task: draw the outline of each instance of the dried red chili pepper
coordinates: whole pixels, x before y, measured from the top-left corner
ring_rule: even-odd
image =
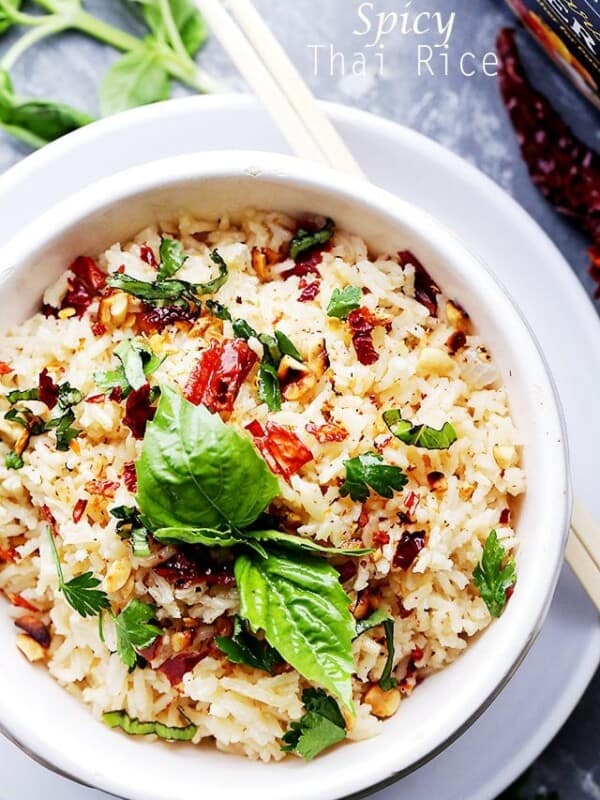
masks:
[[[314,300],[318,295],[320,291],[320,280],[318,279],[308,283],[304,277],[300,279],[299,286],[302,290],[298,298],[298,302],[308,302]]]
[[[171,557],[154,568],[155,573],[166,580],[177,589],[184,589],[198,584],[219,585],[232,585],[235,581],[232,569],[232,564],[228,563],[219,564],[204,553],[196,552],[189,554],[182,549]]]
[[[138,317],[138,325],[141,332],[148,334],[159,332],[168,326],[178,323],[182,323],[191,325],[198,317],[200,313],[200,306],[194,309],[188,308],[180,308],[175,306],[153,307],[146,305],[143,311]]]
[[[301,441],[295,433],[287,428],[271,422],[266,422],[266,431],[256,419],[245,427],[253,437],[256,445],[272,472],[281,475],[287,480],[305,464],[313,460],[313,456],[311,452]]]
[[[92,495],[113,499],[119,487],[119,484],[115,482],[107,480],[92,479],[87,481],[84,487],[86,492]]]
[[[6,595],[8,599],[13,606],[23,608],[33,612],[37,613],[41,610],[19,594],[14,594],[7,591]]]
[[[0,548],[0,563],[13,563],[18,560],[19,556],[15,548],[9,547],[11,548]]]
[[[93,259],[85,256],[80,256],[70,265],[69,270],[74,274],[68,278],[68,290],[61,304],[61,308],[74,308],[77,316],[81,317],[93,301],[102,291],[106,285],[106,276]]]
[[[48,506],[45,504],[41,506],[41,510],[42,516],[45,520],[52,528],[52,532],[55,537],[59,535],[58,526],[55,518]]]
[[[40,373],[38,379],[38,384],[39,400],[47,405],[48,409],[53,409],[58,401],[59,388],[49,375],[48,371],[45,367]]]
[[[6,375],[12,372],[13,371],[9,364],[3,361],[0,361],[0,375]]]
[[[346,429],[334,423],[329,422],[319,425],[312,423],[308,423],[305,427],[306,431],[315,437],[319,443],[340,442],[345,440],[349,435]]]
[[[176,686],[181,682],[185,674],[192,671],[195,666],[205,657],[205,653],[193,652],[188,653],[181,653],[169,659],[158,667],[158,671],[162,672],[167,678],[171,686]]]
[[[151,389],[149,384],[145,384],[138,389],[133,391],[128,395],[123,420],[123,424],[129,427],[135,439],[142,439],[144,435],[147,423],[152,420],[157,409],[150,404],[150,395]]]
[[[132,461],[125,463],[122,474],[125,485],[128,490],[134,494],[137,490],[137,475],[134,461]]]
[[[88,503],[87,499],[81,498],[77,500],[77,501],[73,509],[72,516],[73,521],[76,525],[82,518]]]
[[[406,571],[410,568],[425,545],[425,531],[418,531],[416,532],[405,532],[399,541],[393,561],[393,566]]]
[[[415,299],[427,308],[431,317],[437,317],[438,313],[437,306],[437,296],[441,294],[441,290],[418,258],[411,251],[407,250],[398,252],[399,263],[403,268],[410,264],[414,267],[415,271],[414,281]]]
[[[212,341],[209,346],[202,354],[191,374],[184,390],[184,397],[195,405],[204,404],[212,413],[223,412],[231,412],[240,389],[257,360],[257,356],[245,341],[240,339],[220,341]]]
[[[102,403],[106,399],[106,395],[102,393],[94,395],[85,398],[85,403],[96,404]]]
[[[105,335],[107,332],[107,328],[102,322],[96,321],[91,325],[91,329],[94,336],[99,337]]]
[[[390,537],[388,533],[383,531],[378,531],[373,534],[373,544],[378,547],[380,547],[388,544],[390,540]]]
[[[147,244],[142,244],[140,247],[140,257],[142,261],[155,268],[159,266],[154,255],[152,248]]]
[[[590,254],[592,265],[590,273],[600,283],[600,266],[595,260],[595,254],[600,253],[600,154],[581,141],[564,121],[545,96],[531,85],[523,69],[515,41],[515,30],[506,28],[501,31],[497,40],[497,49],[500,61],[499,79],[502,98],[509,114],[531,177],[538,189],[559,213],[568,217],[593,239]],[[595,295],[600,296],[600,286]]]
[[[327,247],[312,251],[303,259],[295,263],[293,267],[283,272],[282,277],[286,279],[292,276],[296,276],[301,278],[309,275],[313,275],[320,279],[321,275],[318,266],[322,263],[323,257],[323,253],[327,251]]]
[[[378,323],[370,311],[363,307],[351,311],[348,317],[348,322],[352,335],[353,345],[359,362],[364,365],[370,365],[374,363],[379,359],[379,355],[375,349],[372,338],[372,332]]]

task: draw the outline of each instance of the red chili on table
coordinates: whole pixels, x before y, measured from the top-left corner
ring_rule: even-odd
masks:
[[[509,114],[531,177],[538,189],[558,212],[568,217],[593,239],[590,254],[592,261],[591,275],[600,283],[600,154],[582,142],[564,121],[545,96],[531,85],[523,69],[515,41],[515,30],[503,29],[497,38],[497,49],[500,61],[499,81],[502,98]],[[596,295],[600,296],[600,286]]]
[[[93,259],[85,256],[80,256],[70,265],[69,269],[74,275],[68,279],[68,290],[61,304],[61,308],[74,308],[78,317],[82,316],[90,305],[106,286],[106,276]]]
[[[212,341],[209,346],[202,354],[191,374],[184,390],[184,397],[195,405],[205,405],[212,413],[223,412],[231,412],[240,389],[257,360],[257,356],[243,339],[221,341]]]
[[[287,480],[305,464],[313,460],[313,456],[310,450],[305,446],[294,432],[289,429],[272,422],[266,422],[266,429],[256,420],[245,426],[253,437],[256,445],[272,472],[281,475]]]

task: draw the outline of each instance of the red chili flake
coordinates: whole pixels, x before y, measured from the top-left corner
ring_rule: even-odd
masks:
[[[446,344],[451,355],[454,355],[465,346],[466,342],[466,334],[462,331],[456,331],[451,334],[446,343]]]
[[[366,505],[362,505],[361,512],[357,523],[359,527],[364,528],[368,524],[369,520],[369,514]]]
[[[177,589],[183,589],[200,584],[215,585],[232,585],[235,581],[231,563],[218,564],[207,555],[198,553],[189,553],[180,550],[168,559],[154,568],[155,573],[166,580]]]
[[[49,409],[53,409],[58,401],[59,388],[49,375],[48,371],[45,367],[39,374],[38,382],[39,400],[47,405]]]
[[[441,290],[420,261],[412,252],[407,250],[398,253],[399,263],[403,268],[409,264],[413,266],[415,270],[414,284],[415,290],[415,299],[427,308],[431,317],[437,317],[437,297],[441,292]]]
[[[43,648],[46,649],[50,646],[51,640],[50,632],[47,626],[34,614],[26,614],[14,619],[15,626],[26,632],[30,636]]]
[[[155,639],[153,643],[147,647],[139,650],[139,655],[147,661],[150,662],[154,661],[158,655],[163,643],[163,638],[164,637],[160,636]]]
[[[6,595],[8,599],[13,606],[23,608],[33,612],[38,613],[39,609],[19,594],[15,594],[6,592]]]
[[[81,497],[76,503],[73,509],[72,518],[74,523],[77,524],[81,519],[84,513],[88,503],[87,499]]]
[[[0,375],[6,375],[13,371],[9,364],[3,361],[0,361]]]
[[[419,495],[413,491],[409,491],[406,496],[404,500],[404,505],[410,517],[413,518],[420,501]]]
[[[111,391],[109,395],[109,400],[119,404],[123,400],[123,389],[119,386],[115,386]]]
[[[406,571],[411,567],[418,555],[425,545],[425,531],[418,531],[413,533],[407,532],[404,533],[399,541],[393,561],[393,566]]]
[[[91,325],[91,329],[94,336],[99,337],[105,335],[107,332],[106,326],[100,321],[96,321]]]
[[[600,154],[579,140],[546,98],[529,83],[522,66],[515,41],[515,30],[503,29],[498,36],[497,47],[500,63],[499,77],[501,94],[515,130],[523,156],[534,184],[559,213],[568,217],[592,238],[592,266],[591,273],[596,280],[600,279],[594,260],[594,254],[600,246]],[[595,296],[600,296],[600,286]]]
[[[390,537],[388,533],[381,531],[377,531],[373,536],[373,544],[378,547],[384,546],[389,543]]]
[[[411,651],[410,658],[412,663],[415,664],[423,659],[424,655],[424,651],[419,648],[415,648]]]
[[[355,561],[348,561],[341,565],[336,565],[335,568],[338,572],[340,577],[339,579],[341,583],[344,583],[355,577],[357,573],[357,566]]]
[[[306,431],[315,437],[319,443],[323,444],[331,442],[340,442],[345,440],[349,435],[346,429],[334,423],[329,422],[319,425],[312,423],[308,423],[305,427]]]
[[[272,472],[281,475],[287,480],[305,464],[313,460],[313,456],[311,452],[301,441],[294,432],[289,429],[272,422],[266,422],[266,431],[258,421],[254,421],[245,427],[252,435],[256,445]]]
[[[180,684],[185,674],[192,671],[195,666],[205,657],[205,653],[190,652],[188,653],[181,653],[169,659],[158,667],[158,671],[163,673],[167,678],[172,687]]]
[[[16,550],[17,549],[10,547],[12,548],[0,548],[0,563],[13,563],[19,559],[19,555]]]
[[[508,586],[505,592],[505,596],[507,601],[511,598],[514,593],[515,587],[513,586]]]
[[[150,334],[164,330],[168,326],[178,323],[185,323],[191,325],[199,315],[200,309],[181,308],[174,306],[167,306],[155,308],[149,306],[145,306],[144,311],[139,315],[138,320],[140,329],[143,333]]]
[[[508,525],[510,522],[511,517],[511,513],[509,508],[504,508],[500,514],[499,521],[500,524],[504,525]]]
[[[131,431],[135,439],[142,439],[144,435],[147,423],[152,420],[157,409],[150,404],[150,387],[147,383],[138,389],[131,392],[127,398],[123,422]]]
[[[54,516],[47,505],[45,504],[41,506],[41,512],[43,517],[46,521],[51,527],[54,536],[58,536],[58,528],[56,520]]]
[[[142,261],[155,268],[159,267],[154,254],[154,253],[151,247],[147,244],[142,244],[140,247],[140,257]]]
[[[137,491],[137,475],[134,462],[130,461],[125,464],[123,470],[122,474],[126,488],[131,492],[134,493]]]
[[[70,265],[69,269],[74,275],[68,279],[68,290],[61,304],[61,308],[74,308],[77,316],[81,317],[95,298],[99,295],[106,285],[106,276],[93,259],[85,256],[80,256]]]
[[[87,403],[96,404],[104,402],[106,398],[106,394],[98,394],[86,397],[85,402]]]
[[[304,278],[302,278],[298,286],[303,289],[298,297],[298,302],[308,302],[314,300],[318,295],[320,291],[320,280],[315,280],[311,282],[306,282]],[[301,285],[305,282],[304,286]]]
[[[293,267],[283,272],[282,277],[286,279],[292,276],[296,276],[301,278],[309,275],[313,275],[320,278],[321,274],[318,267],[321,263],[323,258],[323,253],[327,250],[327,246],[322,249],[311,251],[305,258],[295,263]]]
[[[360,363],[364,365],[370,365],[374,363],[379,359],[379,355],[374,347],[372,337],[372,331],[376,328],[377,322],[370,311],[363,307],[351,311],[348,317],[348,321],[352,335],[352,340],[357,357]]]
[[[240,389],[257,360],[257,356],[243,339],[221,341],[212,341],[209,346],[201,355],[189,378],[184,390],[184,397],[195,405],[204,404],[212,413],[223,412],[231,412]]]
[[[118,483],[106,480],[93,479],[86,482],[84,487],[86,492],[92,495],[97,495],[112,499],[115,495],[119,487]]]

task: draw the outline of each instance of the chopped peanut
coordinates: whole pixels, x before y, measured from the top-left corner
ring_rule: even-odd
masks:
[[[253,247],[251,255],[252,266],[258,278],[263,283],[271,279],[271,275],[267,259],[267,254],[264,248]]]
[[[470,318],[466,311],[455,301],[449,300],[446,303],[446,314],[448,322],[454,329],[467,335],[470,332],[471,326]]]
[[[364,702],[370,705],[373,714],[377,717],[383,719],[388,718],[394,715],[399,707],[401,699],[401,692],[397,689],[393,689],[386,691],[380,688],[377,684],[373,684],[364,696]]]
[[[109,331],[122,325],[125,321],[128,311],[128,296],[125,292],[117,291],[101,300],[99,308],[99,320],[105,327]]]
[[[17,635],[16,642],[17,647],[25,656],[30,662],[34,662],[44,659],[44,648],[28,634],[22,633]]]
[[[63,320],[71,317],[76,315],[76,309],[71,307],[67,307],[59,310],[57,315],[59,319]]]
[[[126,584],[131,572],[131,565],[129,559],[124,559],[115,560],[108,570],[104,580],[104,589],[111,594],[119,590]]]
[[[175,653],[179,653],[189,647],[192,641],[193,633],[192,629],[180,632],[175,632],[171,637],[171,645]]]
[[[306,398],[314,389],[316,385],[316,377],[307,366],[288,355],[284,355],[278,368],[277,374],[282,388],[282,394],[285,399],[291,401],[295,401]]]
[[[506,469],[514,464],[516,457],[516,448],[513,446],[509,446],[495,445],[493,449],[493,456],[498,466],[502,469]]]
[[[433,471],[427,474],[427,479],[431,490],[437,493],[442,493],[447,491],[448,487],[447,479],[445,475],[438,471]]]
[[[358,597],[352,609],[352,612],[356,620],[362,620],[368,616],[370,609],[370,600],[368,592],[362,592]]]
[[[418,374],[423,375],[432,374],[442,376],[448,376],[453,373],[455,366],[454,362],[447,353],[437,348],[427,347],[422,350],[419,356],[417,363],[417,370]]]

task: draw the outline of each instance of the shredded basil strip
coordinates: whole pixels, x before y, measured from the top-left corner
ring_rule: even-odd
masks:
[[[103,720],[106,725],[111,728],[120,728],[129,735],[155,735],[167,741],[192,741],[197,732],[197,726],[190,724],[184,727],[171,727],[157,721],[149,722],[143,722],[131,717],[124,711],[112,711],[103,714]]]

